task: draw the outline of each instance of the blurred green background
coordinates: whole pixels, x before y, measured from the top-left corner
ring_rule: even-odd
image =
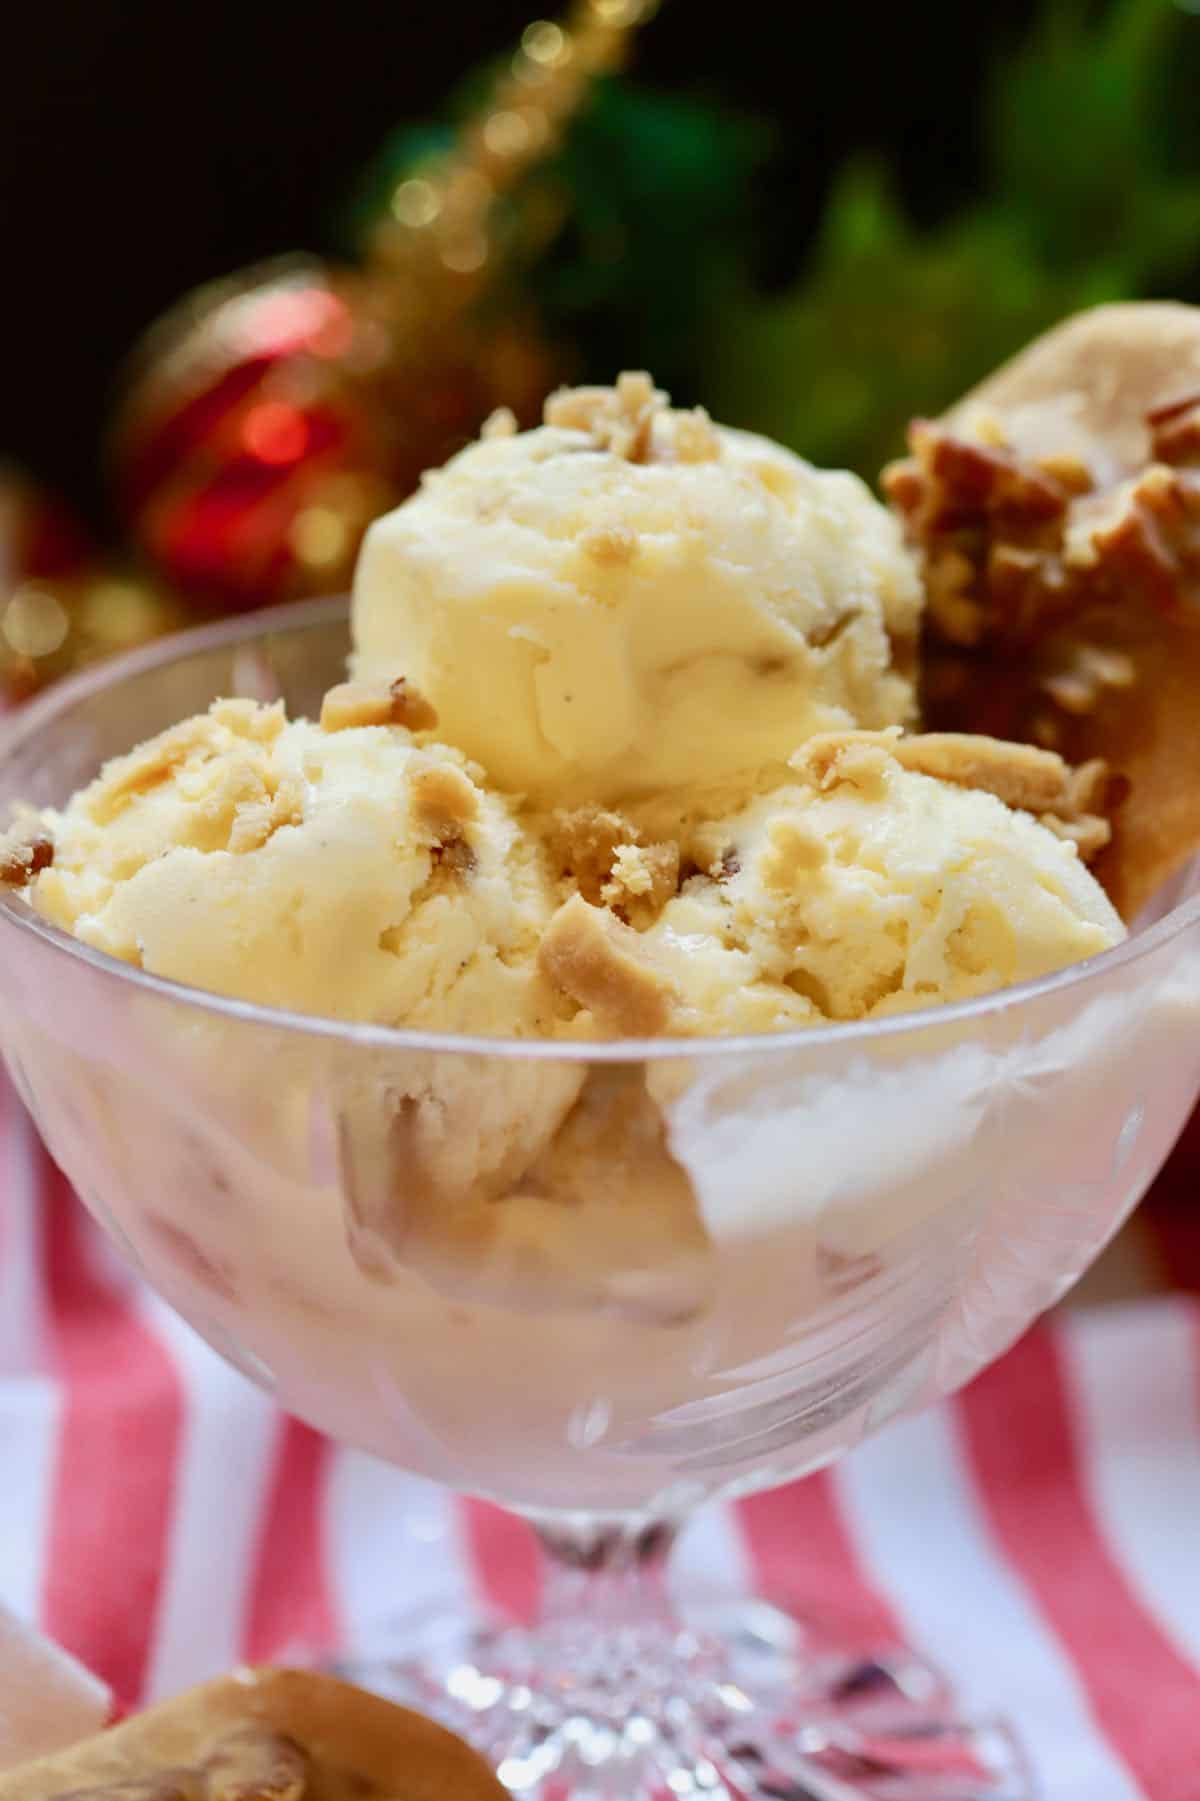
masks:
[[[1112,296],[1200,295],[1200,0],[1010,0],[814,9],[754,0],[723,6],[667,0],[640,36],[632,68],[600,91],[555,166],[534,178],[568,193],[562,230],[518,273],[550,333],[569,343],[583,372],[608,379],[618,365],[647,364],[680,401],[704,400],[718,417],[767,430],[818,460],[876,473],[912,413],[934,411],[1048,322],[1070,309]],[[99,520],[106,510],[99,447],[119,362],[147,323],[195,284],[283,249],[352,249],[384,184],[443,132],[537,9],[532,0],[460,0],[456,6],[379,8],[354,1],[309,15],[277,1],[46,0],[13,8],[6,22],[7,99],[0,120],[0,208],[9,254],[0,296],[0,340],[6,355],[0,449]]]

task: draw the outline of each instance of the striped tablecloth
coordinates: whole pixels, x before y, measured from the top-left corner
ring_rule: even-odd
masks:
[[[1180,1294],[1062,1315],[1039,1328],[954,1402],[890,1429],[830,1473],[698,1518],[682,1542],[675,1578],[730,1590],[764,1590],[799,1611],[851,1620],[870,1640],[907,1640],[953,1674],[967,1706],[1017,1722],[1050,1801],[1196,1801],[1200,1794],[1200,1300]],[[271,1659],[367,1633],[386,1612],[436,1594],[480,1594],[521,1616],[535,1606],[540,1568],[527,1528],[492,1507],[462,1500],[323,1439],[283,1416],[129,1276],[95,1232],[0,1078],[0,1601],[35,1621],[104,1676],[127,1704],[167,1693],[240,1660]],[[1182,1258],[1195,1231],[1176,1202],[1167,1249]],[[1195,1186],[1183,1163],[1186,1202]]]

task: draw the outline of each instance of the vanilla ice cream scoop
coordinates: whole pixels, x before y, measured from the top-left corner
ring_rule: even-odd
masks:
[[[765,439],[714,426],[702,412],[674,412],[644,376],[625,375],[614,389],[579,389],[551,397],[542,428],[517,435],[509,418],[494,421],[481,441],[426,477],[418,493],[370,529],[356,572],[353,615],[357,674],[374,678],[403,670],[437,706],[443,736],[483,763],[491,783],[543,805],[604,802],[683,784],[739,777],[784,760],[807,736],[824,730],[908,722],[914,710],[912,667],[920,607],[920,585],[898,526],[853,474],[819,471]]]
[[[579,892],[564,904],[544,937],[541,958],[548,975],[583,1010],[570,1029],[584,1036],[750,1033],[861,1019],[966,999],[1039,976],[1104,950],[1124,937],[1122,922],[1082,860],[1076,840],[1103,828],[1097,819],[1079,817],[1090,772],[1071,771],[1054,754],[980,738],[851,733],[813,739],[793,760],[795,778],[729,814],[711,812],[693,795],[684,815],[671,821],[660,801],[647,808],[639,842],[620,847],[605,890],[610,906],[594,906]],[[642,930],[618,917],[636,906],[659,852],[653,833],[674,841],[685,880]]]
[[[422,725],[432,716],[418,695],[397,690],[347,687],[327,695],[321,723],[286,720],[281,707],[223,700],[112,762],[44,826],[53,841],[53,862],[35,875],[29,895],[37,911],[84,942],[156,974],[253,1002],[340,1019],[521,1037],[553,1030],[554,997],[535,967],[538,939],[554,903],[536,848],[503,800],[480,787],[478,773],[456,750],[417,740],[400,715]]]

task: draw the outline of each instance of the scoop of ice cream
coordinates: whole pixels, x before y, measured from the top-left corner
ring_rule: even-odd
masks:
[[[245,1000],[342,1019],[519,1037],[551,1031],[555,1006],[535,963],[537,944],[553,903],[536,847],[503,801],[480,786],[477,771],[455,750],[416,740],[394,711],[428,723],[419,696],[349,688],[327,696],[322,724],[286,720],[281,707],[225,700],[114,761],[59,814],[45,819],[54,859],[35,876],[29,892],[36,910],[86,943],[166,977]]]
[[[415,690],[397,685],[332,689],[318,723],[285,720],[282,707],[224,700],[111,763],[59,813],[40,820],[44,852],[27,891],[37,912],[91,945],[161,976],[252,1002],[344,1020],[520,1039],[553,1035],[563,1003],[536,963],[540,935],[556,903],[538,846],[458,751],[414,738],[413,729],[431,725],[432,711]],[[267,1098],[277,1136],[285,1113],[303,1154],[328,1137],[324,1159],[343,1187],[349,1240],[361,1263],[379,1267],[377,1214],[403,1215],[425,1191],[486,1197],[506,1192],[541,1152],[576,1099],[583,1073],[570,1065],[399,1048],[355,1057],[355,1048],[299,1042],[291,1059],[281,1047]],[[223,1080],[254,1095],[259,1072],[238,1065],[238,1038],[216,1020],[180,1022],[178,1053],[199,1065],[186,1093]]]
[[[621,847],[604,894],[618,907],[592,905],[579,892],[561,908],[543,940],[542,963],[550,978],[584,1010],[571,1029],[587,1036],[746,1033],[863,1019],[976,996],[1050,972],[1110,947],[1124,935],[1121,921],[1079,854],[1073,835],[1090,838],[1099,821],[1066,817],[1079,799],[1079,776],[1050,753],[980,740],[851,733],[815,739],[792,759],[796,778],[728,815],[693,797],[674,821],[654,802],[643,815],[642,842]],[[695,870],[641,931],[618,917],[622,889],[647,891],[638,871],[674,833],[682,870]],[[990,776],[993,785],[1044,815],[1056,829],[983,788],[961,784]]]
[[[550,399],[543,428],[516,435],[506,420],[424,482],[418,494],[371,527],[357,567],[353,615],[357,673],[370,677],[404,671],[436,704],[444,736],[481,762],[496,785],[545,803],[606,800],[780,764],[806,736],[826,729],[907,722],[914,707],[911,665],[920,608],[920,588],[898,527],[853,474],[819,471],[765,439],[713,426],[705,414],[670,410],[645,377],[623,376],[615,389],[569,391]]]

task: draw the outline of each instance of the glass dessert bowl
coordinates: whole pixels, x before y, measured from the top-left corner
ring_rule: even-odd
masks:
[[[854,1025],[740,1039],[586,1043],[453,1038],[288,1014],[166,983],[64,936],[0,889],[0,1039],[16,1083],[81,1198],[153,1284],[223,1355],[313,1426],[405,1468],[514,1508],[535,1523],[555,1566],[543,1623],[531,1632],[458,1620],[397,1637],[368,1678],[467,1729],[518,1795],[1018,1798],[1028,1790],[1005,1735],[955,1723],[939,1680],[915,1660],[871,1658],[779,1630],[769,1610],[680,1622],[667,1605],[660,1571],[674,1532],[697,1506],[812,1472],[897,1415],[947,1394],[998,1354],[1081,1273],[1146,1190],[1187,1115],[1200,1081],[1200,901],[1185,878],[1125,943],[1085,964],[981,1000]],[[346,607],[332,601],[224,623],[85,674],[27,707],[0,746],[0,817],[17,801],[56,806],[111,756],[223,695],[283,696],[293,714],[312,713],[344,667]]]

